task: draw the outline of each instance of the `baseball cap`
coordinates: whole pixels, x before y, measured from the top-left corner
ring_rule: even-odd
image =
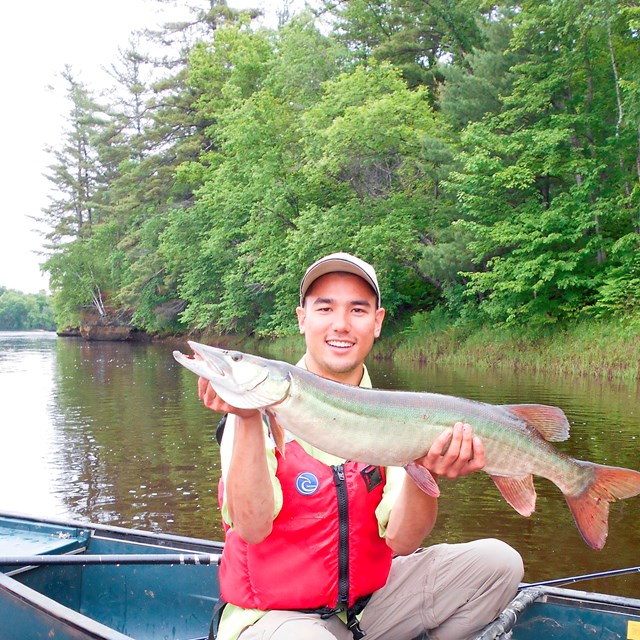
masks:
[[[377,300],[377,306],[381,307],[381,298],[380,291],[375,270],[370,264],[356,257],[344,252],[340,252],[325,256],[312,264],[307,270],[301,282],[300,289],[300,305],[302,306],[307,292],[309,288],[316,279],[329,273],[338,272],[345,272],[358,276],[367,282],[375,292]]]

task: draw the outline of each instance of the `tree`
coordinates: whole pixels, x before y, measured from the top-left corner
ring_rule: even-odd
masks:
[[[475,47],[466,57],[466,65],[453,64],[445,58],[437,64],[444,81],[438,99],[438,106],[449,121],[459,130],[471,122],[480,121],[486,114],[498,114],[503,108],[503,97],[511,93],[514,76],[509,70],[517,62],[518,54],[509,48],[512,31],[512,17],[508,10],[504,15],[494,13],[479,20],[483,35],[482,44]]]
[[[54,246],[59,242],[74,238],[90,237],[93,224],[101,221],[96,215],[94,201],[100,189],[104,185],[97,141],[110,122],[106,107],[95,102],[88,88],[76,78],[68,66],[61,75],[67,86],[66,94],[71,106],[68,123],[61,150],[49,149],[56,162],[50,166],[47,177],[53,184],[57,195],[50,198],[50,205],[43,210],[44,214],[43,220],[51,230],[45,235]]]
[[[197,106],[213,124],[207,129],[211,150],[202,155],[200,163],[184,163],[178,172],[198,176],[203,182],[193,206],[172,215],[172,223],[163,236],[163,255],[170,257],[170,270],[178,273],[180,295],[188,304],[181,318],[195,327],[213,326],[220,331],[247,331],[262,334],[277,330],[272,314],[278,293],[288,285],[286,233],[295,229],[305,187],[301,169],[304,163],[301,126],[304,111],[321,96],[322,84],[338,66],[343,50],[317,31],[306,19],[301,18],[282,28],[277,36],[265,30],[250,31],[244,23],[219,29],[213,43],[196,47],[192,58],[191,79],[202,95]],[[183,257],[180,249],[188,228],[193,254]]]
[[[627,162],[631,138],[625,138],[618,108],[617,74],[623,74],[634,57],[617,55],[616,74],[612,70],[611,46],[619,50],[619,41],[636,39],[613,16],[611,3],[582,3],[566,0],[555,3],[524,3],[511,45],[526,53],[524,60],[512,68],[515,78],[513,94],[506,98],[504,111],[488,121],[470,126],[464,136],[464,169],[453,180],[465,209],[466,227],[476,236],[471,245],[478,270],[470,274],[467,293],[482,301],[480,307],[494,322],[549,323],[574,318],[597,302],[599,289],[609,278],[612,252],[632,247],[634,243],[619,244],[618,239],[633,231],[631,218],[621,206],[630,174]],[[618,260],[616,278],[620,277]]]
[[[55,321],[48,296],[43,292],[36,294],[26,294],[21,292],[0,287],[0,330],[6,331],[21,330],[32,330],[36,329],[51,330],[55,329]]]
[[[55,253],[47,259],[44,265],[50,275],[50,286],[53,293],[53,305],[58,326],[78,326],[84,314],[91,312],[104,320],[109,320],[114,312],[110,305],[112,293],[121,277],[124,266],[122,253],[116,249],[119,230],[116,223],[103,223],[95,228],[93,236],[86,238],[80,238],[59,247]]]
[[[465,65],[467,55],[480,45],[482,37],[477,20],[479,16],[479,3],[475,0],[433,0],[429,2],[418,0],[324,0],[324,8],[334,16],[335,32],[356,54],[365,60],[374,59],[380,62],[386,61],[401,70],[406,81],[410,87],[425,85],[435,89],[441,81],[438,70],[439,60],[446,59],[457,65]]]
[[[640,233],[639,10],[630,0],[570,0],[491,7],[477,0],[318,1],[332,21],[333,32],[318,28],[310,10],[281,23],[277,30],[253,27],[250,13],[237,14],[221,0],[199,2],[187,19],[169,24],[153,36],[161,51],[149,42],[132,41],[111,71],[116,84],[107,106],[97,105],[87,88],[69,76],[72,124],[50,175],[59,190],[47,211],[52,254],[48,260],[59,318],[77,318],[92,305],[107,318],[123,317],[150,331],[197,329],[269,335],[296,331],[290,308],[295,304],[301,268],[324,253],[341,249],[354,252],[378,265],[389,316],[441,308],[447,316],[478,317],[483,321],[532,325],[568,321],[585,314],[629,313],[637,298],[625,294],[639,283],[638,240]]]

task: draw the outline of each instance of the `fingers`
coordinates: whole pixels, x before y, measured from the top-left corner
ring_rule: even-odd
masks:
[[[220,411],[222,402],[213,388],[212,388],[207,379],[201,377],[198,381],[198,396],[207,408],[216,411]]]
[[[484,446],[482,441],[480,437],[474,435],[473,440],[473,458],[470,462],[468,467],[470,472],[480,470],[486,465]]]
[[[420,462],[432,472],[450,478],[454,478],[468,474],[483,468],[485,464],[485,453],[481,439],[473,434],[471,425],[457,421],[452,428],[446,430],[436,438],[427,454]]]
[[[199,377],[197,385],[199,398],[207,408],[219,413],[229,413],[231,408],[217,394],[207,379],[202,377]]]
[[[197,384],[198,392],[198,397],[200,400],[204,400],[204,397],[208,388],[210,388],[209,381],[205,378],[199,376]]]
[[[456,422],[453,427],[448,447],[446,451],[442,454],[440,463],[441,467],[440,475],[450,478],[454,478],[460,475],[473,456],[473,439],[471,427],[467,424]]]
[[[200,377],[198,380],[198,397],[208,409],[218,413],[232,413],[245,418],[253,417],[260,414],[259,410],[251,409],[239,409],[229,404],[220,398],[214,389],[206,378]]]

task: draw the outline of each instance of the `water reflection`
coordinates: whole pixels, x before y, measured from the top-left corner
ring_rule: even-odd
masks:
[[[451,482],[442,481],[443,496],[440,501],[440,514],[431,542],[452,542],[486,536],[499,537],[517,548],[526,559],[526,580],[537,581],[638,565],[640,538],[640,497],[612,504],[609,521],[609,537],[606,547],[600,552],[593,551],[584,543],[574,523],[568,507],[559,489],[546,479],[535,477],[535,483],[538,496],[536,512],[529,518],[521,517],[507,505],[489,478],[481,474]],[[640,469],[640,395],[637,383],[602,382],[579,378],[570,379],[499,371],[490,373],[465,370],[451,371],[436,367],[404,366],[399,368],[382,363],[373,366],[375,376],[380,373],[387,386],[417,391],[428,390],[501,404],[534,402],[562,406],[572,427],[569,441],[556,444],[557,448],[576,458],[607,464]],[[640,597],[640,575],[636,574],[582,583],[577,587]]]
[[[213,435],[218,417],[202,407],[196,397],[195,376],[175,363],[171,355],[174,344],[87,343],[73,339],[56,339],[54,334],[0,334],[0,401],[3,407],[1,432],[3,463],[0,467],[0,509],[43,515],[70,516],[94,521],[211,538],[222,538],[216,498],[219,458]],[[522,518],[507,505],[487,475],[478,474],[455,482],[443,482],[439,522],[429,542],[456,542],[484,536],[500,537],[516,547],[526,559],[528,581],[547,579],[638,565],[640,498],[612,504],[609,542],[602,552],[594,552],[582,541],[560,491],[548,481],[536,477],[538,508],[532,518]],[[637,385],[502,372],[481,372],[410,365],[393,366],[383,361],[369,364],[375,386],[440,392],[497,403],[539,402],[563,406],[571,422],[571,439],[557,446],[574,457],[640,469],[640,395]],[[585,588],[640,597],[640,574],[586,584]],[[296,355],[279,357],[291,361]]]
[[[55,334],[8,333],[0,332],[0,405],[2,409],[0,424],[1,449],[0,482],[0,508],[19,511],[27,510],[50,515],[61,515],[65,510],[59,499],[48,490],[58,481],[59,469],[50,455],[55,448],[55,427],[49,419],[49,413],[53,400],[55,353],[52,348],[55,344]]]
[[[208,425],[214,425],[215,417],[195,402],[193,376],[185,376],[171,356],[171,348],[155,345],[131,345],[120,343],[93,343],[60,341],[57,354],[58,380],[56,399],[60,414],[53,417],[67,443],[64,453],[64,464],[75,480],[65,487],[64,499],[70,511],[95,520],[195,535],[212,535],[211,527],[194,527],[193,522],[217,523],[215,491],[218,450],[214,447]]]

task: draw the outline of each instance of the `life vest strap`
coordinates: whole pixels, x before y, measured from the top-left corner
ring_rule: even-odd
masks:
[[[360,627],[358,618],[368,603],[372,594],[358,598],[351,608],[346,609],[347,623],[347,627],[352,633],[354,640],[361,640],[366,634]],[[299,612],[319,615],[321,619],[327,619],[346,610],[342,605],[335,607],[322,607],[314,609],[298,609]]]

